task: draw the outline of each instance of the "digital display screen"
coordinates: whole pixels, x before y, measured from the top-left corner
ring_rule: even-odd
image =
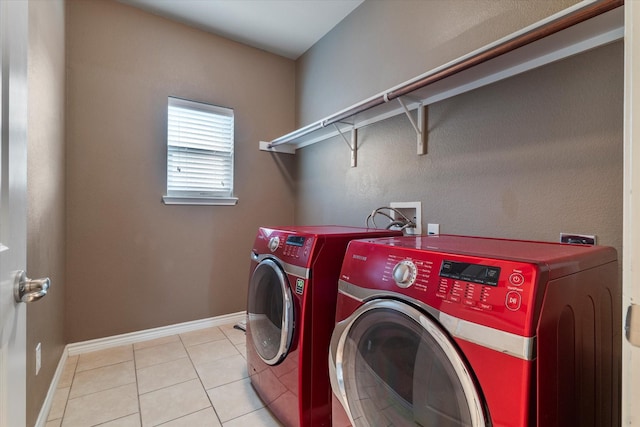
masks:
[[[440,276],[443,277],[461,280],[492,286],[497,286],[500,273],[500,267],[489,266],[477,264],[465,263],[443,260],[440,271]]]
[[[299,236],[288,236],[286,242],[287,245],[302,247],[304,243],[305,239],[305,237]]]

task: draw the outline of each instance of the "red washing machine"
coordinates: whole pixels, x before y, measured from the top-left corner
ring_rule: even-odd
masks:
[[[274,415],[286,426],[330,426],[332,413],[327,361],[329,341],[334,324],[338,276],[348,241],[370,237],[399,236],[400,232],[394,231],[335,226],[299,226],[301,227],[260,228],[251,254],[251,274],[248,293],[247,340],[247,354],[248,370],[252,384]]]
[[[613,248],[471,237],[439,235],[352,241],[348,247],[340,276],[336,315],[337,323],[331,339],[329,362],[332,388],[354,426],[531,426],[548,427],[593,426],[608,427],[620,425],[621,323],[621,293],[616,252]]]

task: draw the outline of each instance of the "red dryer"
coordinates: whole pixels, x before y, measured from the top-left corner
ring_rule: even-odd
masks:
[[[348,241],[370,237],[399,236],[400,232],[394,231],[334,226],[296,226],[298,227],[259,228],[251,255],[251,273],[248,292],[247,339],[247,361],[251,383],[271,411],[286,426],[331,426],[331,394],[327,361],[329,342],[334,324],[338,276]]]
[[[620,425],[621,295],[616,252],[613,248],[471,237],[439,235],[352,241],[348,247],[340,276],[336,315],[337,323],[331,340],[329,361],[333,389],[354,426],[392,425],[397,426],[550,427],[589,426],[608,427]]]

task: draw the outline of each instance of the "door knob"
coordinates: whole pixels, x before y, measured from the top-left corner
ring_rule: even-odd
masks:
[[[32,279],[26,278],[26,273],[23,271],[19,271],[16,275],[14,290],[14,295],[16,302],[22,302],[26,303],[36,301],[40,299],[46,295],[50,286],[50,278]]]
[[[633,345],[640,348],[640,305],[631,304],[628,306],[627,313],[625,323],[625,334],[628,341]]]

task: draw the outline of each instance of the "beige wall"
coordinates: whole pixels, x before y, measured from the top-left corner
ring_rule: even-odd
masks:
[[[301,57],[297,62],[297,122],[299,126],[314,122],[446,63],[577,3],[577,0],[454,0],[407,0],[373,1],[363,3]]]
[[[30,277],[50,277],[53,284],[49,293],[43,300],[27,305],[27,425],[34,425],[65,344],[64,329],[65,285],[65,143],[64,128],[65,106],[65,6],[63,0],[46,1],[32,1],[29,5],[29,46],[28,61],[29,95],[28,104],[28,212],[27,247],[27,271]],[[35,376],[35,346],[41,342],[42,354],[42,367],[39,375]]]
[[[300,149],[297,155],[300,178],[296,202],[296,221],[303,224],[318,223],[363,224],[367,213],[392,201],[422,201],[423,227],[428,223],[440,223],[442,233],[464,234],[557,241],[561,232],[597,234],[599,244],[615,246],[621,256],[622,236],[623,132],[623,43],[618,42],[429,106],[428,155],[415,155],[415,133],[406,116],[401,116],[361,129],[359,133],[358,168],[349,168],[349,150],[341,140],[335,139]]]
[[[292,223],[293,217],[292,159],[258,151],[258,141],[274,138],[294,127],[294,96],[295,66],[293,62],[159,17],[113,1],[67,1],[67,311],[66,322],[67,340],[73,342],[151,328],[245,310],[249,255],[258,225]],[[166,112],[168,95],[223,105],[235,109],[235,192],[239,199],[238,206],[166,206],[160,202],[166,186]]]

